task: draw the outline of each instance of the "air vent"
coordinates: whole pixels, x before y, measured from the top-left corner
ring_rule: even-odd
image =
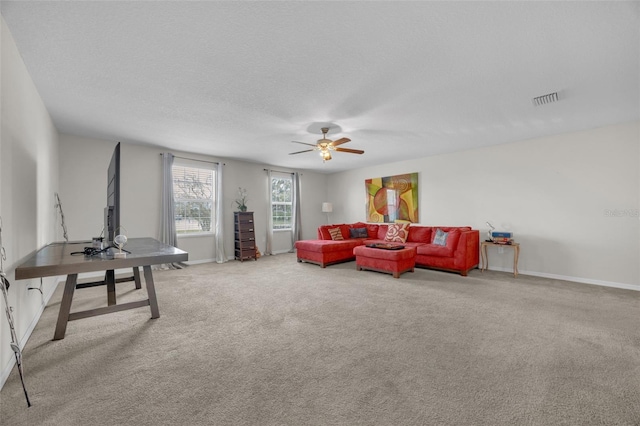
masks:
[[[539,106],[551,103],[558,101],[558,92],[554,92],[552,93],[533,98],[533,103],[535,106]]]

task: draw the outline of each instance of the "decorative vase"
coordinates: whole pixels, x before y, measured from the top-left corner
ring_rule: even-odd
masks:
[[[241,205],[243,206],[239,206],[239,211],[242,212],[246,212],[247,210],[247,206],[245,205]]]

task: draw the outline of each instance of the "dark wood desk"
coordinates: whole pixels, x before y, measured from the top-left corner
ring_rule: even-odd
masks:
[[[151,265],[188,261],[188,253],[177,248],[169,246],[151,238],[133,238],[127,241],[126,250],[130,252],[124,259],[115,259],[105,253],[93,256],[71,255],[72,252],[82,252],[84,247],[91,246],[91,243],[81,242],[69,242],[53,243],[44,247],[38,251],[15,270],[16,280],[54,276],[67,275],[66,281],[53,340],[59,340],[64,338],[68,321],[132,309],[149,305],[151,312],[151,318],[159,318],[159,311],[152,274]],[[70,312],[71,305],[79,273],[95,272],[106,271],[107,302],[108,306],[79,312]],[[116,305],[115,278],[115,269],[133,268],[135,272],[142,265],[148,295],[148,299]],[[136,287],[140,289],[139,276],[136,274]]]

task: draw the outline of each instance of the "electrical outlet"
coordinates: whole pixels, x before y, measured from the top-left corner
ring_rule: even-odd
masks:
[[[504,247],[498,247],[498,253],[500,254],[504,254]]]

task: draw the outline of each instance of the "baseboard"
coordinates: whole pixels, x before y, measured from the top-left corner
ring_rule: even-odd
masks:
[[[193,265],[207,263],[215,263],[218,261],[215,259],[204,259],[200,260],[189,261],[183,262],[188,265]],[[284,250],[282,251],[277,251],[273,253],[273,255],[289,253],[291,252],[288,250]],[[231,261],[235,260],[235,256],[229,256],[231,257],[227,257],[227,261]],[[263,253],[262,256],[266,256]]]
[[[22,351],[26,344],[37,324],[43,312],[54,293],[60,283],[65,281],[65,278],[58,278],[43,297],[42,303],[37,313],[32,320],[27,329],[18,343],[18,345]],[[16,365],[15,356],[11,356],[8,364],[0,372],[0,391],[2,389],[11,372]]]
[[[640,291],[640,285],[622,283],[600,280],[554,274],[545,273],[533,271],[526,271],[518,270],[519,274],[535,276],[545,278],[561,280],[586,284],[617,288],[631,290]],[[507,268],[492,267],[487,269],[489,270],[513,273],[513,269]]]
[[[274,255],[290,253],[292,252],[289,250],[283,250],[281,251],[276,251],[272,253]]]
[[[207,263],[215,263],[216,261],[216,259],[202,259],[200,260],[186,261],[182,263],[184,263],[188,265],[193,265]]]
[[[183,262],[189,265],[193,265],[207,263],[215,263],[218,261],[215,259],[203,259],[201,260],[189,261]],[[273,253],[273,255],[289,253],[291,251],[287,250],[283,250],[285,251],[278,251]],[[229,256],[231,257],[227,257],[227,261],[231,261],[235,260],[235,256]],[[261,256],[265,256],[263,253]]]

